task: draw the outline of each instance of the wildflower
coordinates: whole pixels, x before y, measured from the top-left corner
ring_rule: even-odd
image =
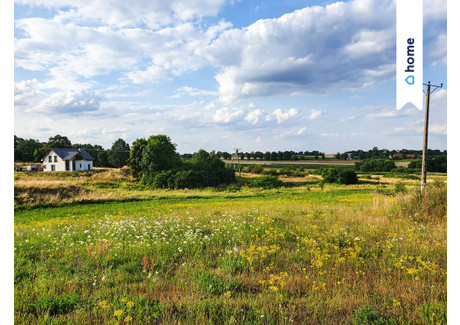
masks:
[[[133,301],[129,301],[127,304],[128,307],[133,307],[134,306],[134,302]]]
[[[132,321],[132,317],[128,315],[128,317],[127,315],[124,319],[124,322],[127,323],[131,321]]]
[[[117,316],[118,317],[122,315],[123,314],[123,310],[119,309],[119,310],[114,311],[114,316]]]

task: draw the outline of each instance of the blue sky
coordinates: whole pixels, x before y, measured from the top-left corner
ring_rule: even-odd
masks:
[[[199,149],[229,151],[238,146],[242,151],[315,150],[332,153],[356,149],[368,150],[374,146],[390,149],[421,149],[424,113],[414,108],[396,110],[395,71],[395,1],[380,0],[328,1],[207,0],[133,1],[128,4],[120,0],[94,1],[46,0],[16,0],[14,7],[15,97],[14,132],[17,136],[45,141],[56,134],[66,135],[73,143],[99,144],[108,149],[119,137],[131,143],[137,138],[166,133],[176,143],[179,153],[193,152]],[[446,85],[446,0],[424,1],[424,80]],[[447,145],[447,85],[431,96],[429,148],[445,150]]]

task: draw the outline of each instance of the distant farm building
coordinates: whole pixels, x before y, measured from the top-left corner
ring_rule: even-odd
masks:
[[[42,159],[44,171],[47,172],[74,171],[88,171],[93,169],[93,161],[95,160],[89,153],[84,150],[78,149],[68,149],[54,148],[49,151]]]
[[[395,153],[392,158],[395,159],[393,158],[404,159],[414,159],[415,157],[415,155],[413,154]]]

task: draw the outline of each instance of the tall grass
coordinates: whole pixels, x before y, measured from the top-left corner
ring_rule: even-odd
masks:
[[[413,218],[423,206],[409,210],[415,193],[392,195],[393,184],[386,184],[385,191],[375,192],[381,184],[356,184],[349,187],[325,184],[322,190],[312,183],[311,188],[243,189],[233,194],[209,190],[179,191],[155,191],[162,199],[133,202],[100,203],[83,206],[67,205],[15,211],[15,323],[22,324],[361,324],[446,324],[446,276],[447,262],[445,217]],[[440,191],[445,187],[438,182],[427,191],[427,204],[443,201]],[[132,191],[126,187],[118,192],[127,194]],[[113,190],[100,188],[101,192]]]
[[[420,220],[428,220],[437,221],[445,219],[447,216],[447,183],[437,180],[433,183],[427,184],[424,193],[418,189],[406,194],[402,194],[397,197],[397,201],[393,208],[393,213],[402,217],[411,217]]]

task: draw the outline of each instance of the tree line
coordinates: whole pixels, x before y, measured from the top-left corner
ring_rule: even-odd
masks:
[[[309,160],[313,159],[317,160],[321,159],[325,159],[325,153],[317,151],[301,151],[297,152],[293,151],[268,151],[264,152],[260,151],[254,151],[250,152],[240,152],[239,155],[240,159],[245,159],[249,160],[253,159],[269,161],[295,160]],[[232,154],[227,152],[217,151],[216,154],[219,158],[227,159],[227,160],[232,158]],[[190,154],[186,154],[184,156],[191,156]]]
[[[367,151],[363,150],[355,150],[347,151],[342,153],[338,152],[333,156],[339,160],[355,159],[359,160],[372,159],[393,159],[391,160],[406,159],[410,154],[415,159],[422,158],[422,150],[410,150],[406,149],[396,150],[380,149],[375,146],[372,149]],[[447,156],[447,150],[442,151],[437,149],[433,150],[428,148],[427,153],[428,156]]]

